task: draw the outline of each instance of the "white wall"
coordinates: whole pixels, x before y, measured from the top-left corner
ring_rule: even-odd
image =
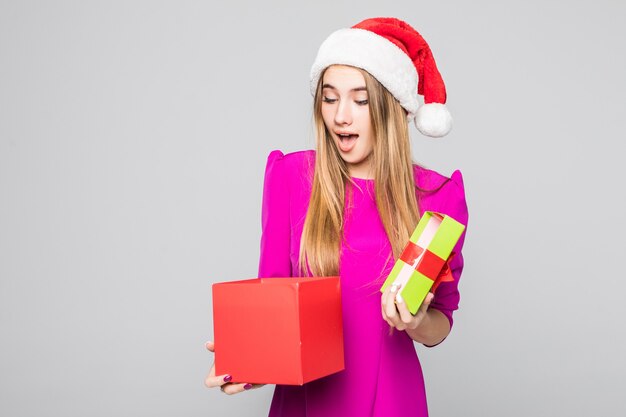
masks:
[[[232,2],[217,7],[202,1],[0,2],[0,414],[10,416],[78,416],[265,415],[272,394],[269,387],[232,398],[202,387],[211,358],[202,345],[212,337],[210,285],[214,282],[255,277],[257,267],[262,177],[267,154],[273,149],[291,151],[311,147],[311,98],[308,91],[308,71],[321,41],[334,30],[376,15],[395,15],[414,25],[430,43],[447,86],[455,128],[445,140],[429,140],[413,130],[415,159],[446,174],[463,169],[471,215],[465,252],[466,268],[461,282],[462,302],[451,337],[435,349],[417,348],[426,374],[431,416],[623,416],[626,410],[617,393],[626,374],[622,261],[624,248],[623,117],[625,110],[624,2],[545,1],[505,2],[479,0],[471,2],[357,2],[317,1],[304,6],[288,2]]]

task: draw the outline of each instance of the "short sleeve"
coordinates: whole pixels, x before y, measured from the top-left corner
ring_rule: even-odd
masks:
[[[461,172],[457,170],[452,175],[450,179],[439,191],[441,194],[441,202],[438,206],[438,211],[442,213],[450,216],[466,226],[466,228],[453,250],[455,255],[450,262],[450,268],[455,281],[451,282],[443,282],[438,286],[430,306],[442,312],[448,319],[452,329],[453,321],[453,312],[458,309],[460,297],[458,286],[464,265],[462,250],[464,243],[467,230],[468,220],[468,209],[465,196],[464,184]]]
[[[290,211],[289,206],[290,202],[288,178],[285,171],[284,154],[278,150],[270,152],[268,157],[265,171],[262,204],[262,231],[260,247],[260,255],[258,277],[291,277],[292,273],[290,257]]]

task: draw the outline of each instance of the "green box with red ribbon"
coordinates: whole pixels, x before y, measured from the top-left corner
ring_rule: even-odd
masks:
[[[412,314],[416,314],[429,291],[434,292],[441,282],[454,281],[448,264],[453,255],[452,251],[465,229],[464,225],[451,217],[435,212],[427,211],[422,216],[407,245],[380,290],[383,293],[392,283],[400,286],[398,293],[403,299]]]

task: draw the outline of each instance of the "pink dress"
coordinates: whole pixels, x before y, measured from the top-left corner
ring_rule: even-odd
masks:
[[[356,186],[346,185],[353,189],[353,202],[345,211],[345,242],[341,247],[340,269],[344,331],[345,370],[301,386],[276,386],[269,415],[273,417],[394,416],[415,417],[428,415],[423,376],[412,339],[404,332],[395,330],[390,334],[388,323],[382,320],[379,289],[393,265],[390,246],[376,207],[374,195],[374,181],[354,178]],[[278,150],[269,154],[265,175],[262,212],[262,232],[259,277],[285,277],[298,275],[298,257],[301,234],[311,192],[315,155],[315,151],[303,151],[284,155]],[[447,214],[467,225],[468,215],[461,172],[455,171],[449,179],[433,171],[415,166],[416,191],[420,212],[431,210]],[[458,308],[459,296],[457,286],[463,267],[462,247],[464,239],[463,235],[454,251],[458,254],[450,263],[455,282],[441,283],[430,306],[443,312],[452,323],[452,312]]]

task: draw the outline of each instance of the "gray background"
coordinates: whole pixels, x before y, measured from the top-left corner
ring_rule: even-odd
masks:
[[[617,1],[451,1],[335,2],[234,2],[218,6],[198,1],[0,2],[0,414],[4,416],[75,416],[266,415],[272,391],[269,387],[230,398],[202,386],[211,358],[202,345],[212,337],[210,285],[214,282],[255,277],[258,258],[262,180],[267,153],[274,148],[289,151],[313,147],[308,72],[320,42],[334,30],[373,16],[397,16],[413,24],[429,41],[447,85],[455,127],[445,140],[426,139],[412,127],[415,160],[448,175],[458,167],[464,172],[471,214],[460,310],[448,341],[434,349],[418,348],[426,378],[432,416],[625,416],[623,395],[626,361],[623,255],[624,250],[623,121],[625,110],[625,3]]]

